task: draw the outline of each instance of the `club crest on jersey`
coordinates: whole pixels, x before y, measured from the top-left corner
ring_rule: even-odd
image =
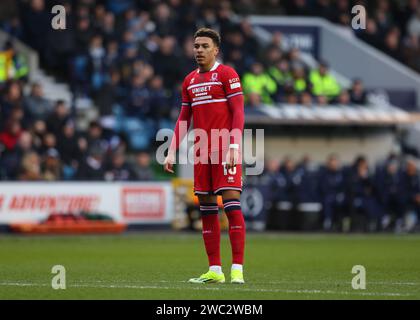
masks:
[[[194,83],[195,79],[196,78],[192,78],[190,81],[190,85]]]
[[[211,80],[214,81],[216,81],[218,77],[218,73],[213,73],[211,76]]]

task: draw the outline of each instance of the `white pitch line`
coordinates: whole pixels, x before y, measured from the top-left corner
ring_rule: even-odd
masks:
[[[398,293],[361,292],[349,291],[318,290],[298,290],[276,289],[257,289],[234,287],[236,288],[222,287],[210,287],[206,285],[202,287],[193,286],[189,287],[182,287],[182,289],[191,290],[225,291],[229,291],[258,292],[286,293],[297,294],[324,294],[345,295],[368,296],[379,296],[402,297],[412,296],[412,294]],[[179,286],[170,287],[168,286],[135,285],[129,285],[111,284],[103,285],[81,284],[69,284],[66,288],[93,288],[126,289],[153,289],[176,290],[180,290]],[[0,286],[11,286],[26,287],[30,286],[35,287],[48,287],[48,284],[36,283],[5,282],[0,282]]]

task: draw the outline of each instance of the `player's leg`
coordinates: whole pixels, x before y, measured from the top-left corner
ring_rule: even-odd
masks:
[[[202,222],[202,234],[206,251],[208,257],[209,271],[198,278],[189,279],[189,282],[194,283],[223,283],[225,280],[221,267],[220,248],[220,228],[218,212],[217,196],[212,194],[211,177],[211,171],[210,164],[204,164],[201,163],[194,165],[194,189],[195,193],[198,197],[200,205],[200,210]]]
[[[226,214],[229,222],[229,237],[231,245],[232,253],[231,282],[234,283],[244,283],[243,274],[244,251],[245,247],[245,235],[246,231],[244,218],[242,213],[240,201],[240,191],[234,190],[224,190],[222,193],[224,208]]]

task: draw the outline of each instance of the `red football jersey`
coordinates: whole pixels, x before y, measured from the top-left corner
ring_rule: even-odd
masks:
[[[230,132],[232,128],[232,114],[229,108],[228,100],[234,96],[242,94],[242,89],[239,76],[233,68],[216,62],[214,66],[207,72],[200,72],[198,68],[185,77],[182,90],[182,105],[192,107],[192,116],[194,129],[200,128],[207,132],[208,138],[208,152],[224,150],[230,145],[229,134],[222,135],[217,144],[211,138],[211,129],[217,129],[219,130],[226,129]]]

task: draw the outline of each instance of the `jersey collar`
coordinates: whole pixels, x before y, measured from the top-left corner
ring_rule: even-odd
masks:
[[[205,72],[210,72],[216,70],[217,68],[220,64],[218,61],[216,61],[212,68],[208,71]],[[200,73],[200,69],[198,67],[197,72],[198,73]]]

